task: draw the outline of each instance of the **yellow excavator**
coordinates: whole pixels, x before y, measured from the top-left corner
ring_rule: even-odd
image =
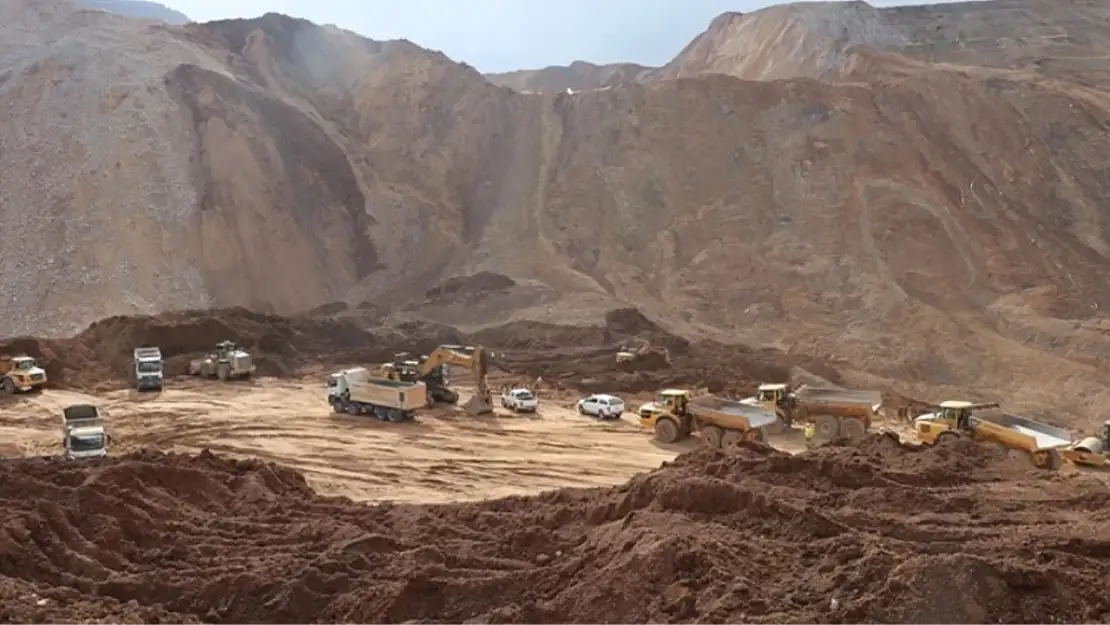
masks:
[[[448,366],[453,365],[469,369],[475,380],[475,392],[463,407],[466,412],[476,415],[493,413],[492,395],[487,383],[490,353],[480,346],[441,345],[429,354],[413,360],[407,354],[396,354],[394,362],[382,364],[372,371],[375,376],[393,380],[413,382],[418,381],[426,383],[430,405],[439,402],[454,404],[458,402],[459,394],[450,385]]]

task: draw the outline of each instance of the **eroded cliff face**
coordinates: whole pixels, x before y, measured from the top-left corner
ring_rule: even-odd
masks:
[[[1079,60],[1058,72],[992,57],[983,67],[938,63],[905,51],[932,41],[931,55],[964,49],[928,39],[926,26],[890,31],[890,14],[859,5],[819,5],[723,17],[655,78],[588,92],[525,94],[491,83],[475,71],[405,41],[381,43],[278,15],[173,28],[155,27],[54,9],[14,30],[31,54],[7,53],[9,75],[0,93],[21,124],[3,130],[3,216],[23,225],[0,246],[0,266],[23,277],[29,257],[52,263],[52,283],[8,281],[15,333],[70,327],[98,316],[211,303],[289,312],[344,298],[474,326],[522,317],[577,321],[616,305],[633,305],[686,336],[710,336],[842,359],[861,385],[881,379],[936,393],[1014,393],[1010,401],[1090,414],[1100,396],[1110,247],[1105,211],[1109,111],[1098,77],[1078,81]],[[430,288],[450,277],[484,271],[509,275],[517,289],[497,307],[420,308]],[[965,28],[984,32],[990,22],[953,8]],[[113,61],[94,71],[89,50],[111,51]],[[66,116],[77,116],[93,136],[74,138]],[[1103,45],[1092,34],[1073,47],[1085,55]],[[44,145],[56,158],[49,167],[37,164]],[[812,78],[753,81],[783,72]],[[911,14],[920,26],[933,14]],[[19,218],[29,208],[43,220]],[[33,182],[49,170],[50,185]]]

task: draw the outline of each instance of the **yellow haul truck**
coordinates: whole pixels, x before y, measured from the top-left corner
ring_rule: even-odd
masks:
[[[707,446],[718,448],[731,446],[742,440],[761,441],[765,439],[764,429],[779,422],[776,414],[763,408],[721,398],[711,395],[692,397],[688,390],[668,389],[660,392],[657,400],[643,405],[638,410],[641,426],[654,430],[656,440],[665,443],[673,443],[684,439],[694,432],[698,432]]]
[[[761,384],[755,396],[741,401],[746,404],[759,406],[777,413],[785,427],[789,428],[795,423],[814,423],[818,440],[829,440],[840,438],[858,440],[864,437],[875,419],[879,416],[882,405],[882,395],[879,391],[826,388],[803,385],[795,389],[784,383]]]
[[[935,444],[968,436],[974,440],[991,442],[1010,448],[1027,452],[1036,467],[1051,470],[1059,469],[1066,454],[1071,446],[1071,435],[1067,430],[1011,414],[998,411],[1000,407],[997,403],[974,404],[966,401],[946,401],[935,407],[935,412],[922,415],[914,419],[914,428],[920,441],[926,444]]]
[[[29,356],[23,355],[17,356],[1,355],[0,360],[0,394],[10,395],[19,392],[28,392],[41,390],[47,384],[47,376],[45,370],[37,366],[35,360]]]

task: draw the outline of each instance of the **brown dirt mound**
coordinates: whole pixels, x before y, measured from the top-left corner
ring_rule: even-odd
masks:
[[[364,505],[316,496],[297,472],[261,462],[145,453],[83,463],[33,459],[0,462],[0,618],[6,622],[111,620],[249,622],[1105,622],[1110,612],[1104,581],[1110,569],[1110,542],[1104,532],[1110,495],[1094,476],[1040,475],[1001,452],[974,445],[921,449],[905,446],[892,437],[873,436],[858,447],[830,445],[796,457],[751,444],[726,452],[698,450],[616,489],[573,489],[471,504],[434,506]]]
[[[788,380],[794,367],[808,369],[837,384],[841,379],[838,371],[826,363],[777,351],[691,342],[668,333],[635,309],[610,310],[604,325],[581,327],[517,321],[467,335],[450,326],[424,321],[411,321],[382,327],[380,318],[364,319],[336,303],[290,317],[254,312],[241,308],[175,312],[152,316],[115,316],[95,323],[74,338],[55,340],[23,337],[0,342],[0,353],[28,353],[47,369],[53,386],[92,389],[126,384],[132,375],[132,348],[142,345],[158,345],[166,356],[169,376],[186,374],[188,361],[207,352],[219,340],[232,339],[251,351],[262,375],[283,377],[300,374],[308,366],[384,362],[398,352],[427,353],[440,344],[476,344],[488,346],[499,354],[499,368],[510,374],[544,378],[557,385],[587,392],[641,392],[669,386],[706,386],[714,392],[749,392],[757,382]],[[657,353],[620,366],[614,361],[618,344],[643,345],[666,349],[671,362]]]
[[[425,292],[426,298],[481,296],[511,288],[517,284],[513,279],[502,274],[486,271],[482,271],[471,275],[450,278]]]
[[[375,331],[364,330],[349,319],[303,315],[288,317],[254,312],[241,308],[166,313],[156,316],[116,316],[99,321],[71,339],[52,340],[24,337],[0,342],[0,353],[26,353],[36,358],[47,371],[54,386],[93,388],[130,379],[132,369],[132,349],[142,345],[158,345],[166,358],[168,375],[186,374],[188,361],[207,352],[220,340],[234,340],[252,352],[261,375],[285,376],[294,374],[305,365],[324,362],[379,362],[389,359],[397,351],[427,351],[442,343],[458,342],[461,336],[454,329],[420,322],[409,323]]]

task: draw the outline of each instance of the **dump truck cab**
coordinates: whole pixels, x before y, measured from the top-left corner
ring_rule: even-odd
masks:
[[[971,418],[975,405],[970,402],[957,400],[949,400],[941,403],[936,411],[917,417],[914,421],[914,429],[922,443],[934,444],[941,433],[957,430],[967,431],[971,429]]]
[[[641,405],[637,411],[641,419],[641,424],[648,428],[653,427],[656,419],[662,414],[669,414],[680,415],[684,414],[686,405],[690,394],[688,390],[680,389],[666,389],[659,392],[655,400]]]
[[[758,404],[772,407],[783,400],[787,396],[790,391],[789,385],[784,383],[767,383],[759,385],[755,398]]]
[[[18,356],[0,356],[0,390],[5,394],[12,394],[16,392],[23,392],[36,391],[42,389],[48,380],[45,370],[38,366],[32,357],[25,355]]]

